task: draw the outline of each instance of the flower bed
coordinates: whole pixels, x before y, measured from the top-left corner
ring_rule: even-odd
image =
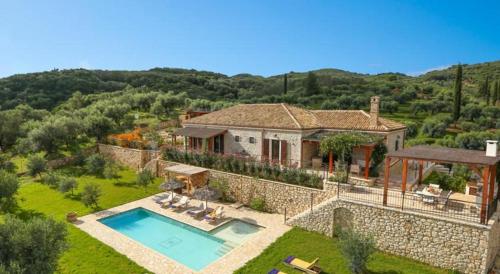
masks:
[[[233,173],[245,175],[268,180],[278,181],[291,184],[320,189],[322,188],[322,180],[318,175],[308,173],[303,169],[286,167],[267,162],[262,163],[253,159],[238,157],[231,155],[223,155],[191,152],[185,151],[180,151],[171,147],[163,149],[163,157],[165,160],[178,162],[208,168]]]

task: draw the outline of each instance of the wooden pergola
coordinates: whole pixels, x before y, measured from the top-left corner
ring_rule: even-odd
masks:
[[[203,168],[189,165],[181,164],[176,164],[178,165],[169,166],[165,168],[168,177],[170,177],[170,173],[172,173],[187,177],[186,184],[187,192],[190,193],[197,187],[200,187],[206,184],[208,177],[208,169]]]
[[[481,223],[485,224],[487,220],[488,205],[492,205],[498,197],[494,198],[495,185],[496,179],[497,165],[500,160],[500,156],[486,156],[484,151],[428,146],[417,146],[388,153],[385,160],[384,185],[383,205],[387,205],[388,188],[389,184],[391,160],[395,159],[402,162],[402,179],[401,190],[404,195],[407,181],[408,167],[408,161],[413,160],[419,162],[418,171],[418,182],[422,182],[423,168],[423,163],[428,162],[450,164],[461,164],[466,165],[472,170],[481,175],[483,188],[480,215],[480,219]]]
[[[364,144],[354,148],[355,149],[360,149],[364,150],[364,159],[365,163],[364,174],[363,174],[365,179],[368,179],[371,160],[372,154],[376,144]],[[330,150],[328,157],[329,161],[328,170],[329,174],[334,172],[334,153]]]

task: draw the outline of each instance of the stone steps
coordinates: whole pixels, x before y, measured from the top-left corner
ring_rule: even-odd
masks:
[[[237,246],[238,244],[227,241],[216,251],[216,253],[217,255],[222,257],[223,256],[229,252]]]

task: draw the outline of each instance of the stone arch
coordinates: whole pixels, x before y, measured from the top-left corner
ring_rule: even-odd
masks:
[[[333,226],[334,230],[339,228],[343,230],[348,229],[352,229],[353,227],[353,213],[348,209],[344,207],[338,207],[333,210]]]

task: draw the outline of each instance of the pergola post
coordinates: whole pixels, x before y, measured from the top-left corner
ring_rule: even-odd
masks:
[[[403,195],[406,191],[407,176],[408,170],[408,159],[403,159],[403,163],[402,168],[403,168],[402,173],[402,184],[401,186]]]
[[[490,168],[490,175],[489,188],[488,195],[489,193],[488,200],[488,204],[490,205],[494,199],[494,190],[496,178],[496,165],[491,165]]]
[[[366,146],[365,149],[365,166],[364,175],[365,179],[368,179],[369,175],[370,163],[373,150],[373,147],[369,146]]]
[[[329,153],[329,173],[333,173],[334,169],[333,157],[333,153],[331,150]]]
[[[422,182],[423,176],[423,161],[419,161],[418,174],[418,184],[419,186]]]
[[[489,180],[489,175],[490,168],[487,166],[483,168],[483,174],[482,178],[483,182],[482,197],[480,215],[480,222],[483,224],[487,223],[486,222],[486,218],[488,199],[488,194],[489,186],[488,188]]]
[[[387,204],[387,199],[389,182],[390,172],[390,163],[391,159],[390,157],[386,157],[385,162],[384,180],[384,184],[383,201],[383,205],[386,206]]]

